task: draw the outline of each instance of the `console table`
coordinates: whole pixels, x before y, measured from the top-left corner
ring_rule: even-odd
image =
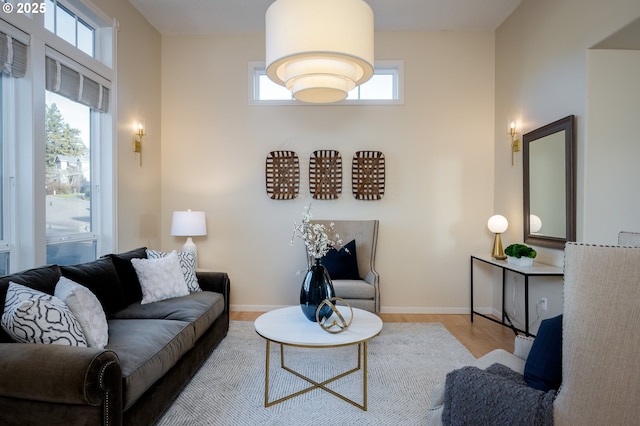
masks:
[[[564,276],[564,270],[557,267],[534,262],[533,266],[521,266],[508,263],[506,260],[497,260],[488,255],[471,255],[470,265],[471,311],[471,323],[474,319],[474,314],[478,315],[504,326],[512,328],[516,334],[521,332],[528,336],[533,336],[529,331],[529,277],[546,276]],[[474,311],[474,261],[482,262],[502,269],[502,317],[500,321],[490,316]],[[524,279],[525,307],[525,330],[520,330],[513,325],[505,310],[505,283],[506,271],[510,271],[522,275]],[[504,323],[506,319],[509,323]]]

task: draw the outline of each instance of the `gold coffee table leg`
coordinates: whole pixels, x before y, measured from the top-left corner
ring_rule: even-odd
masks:
[[[367,342],[361,342],[356,344],[358,357],[357,366],[351,369],[321,382],[318,382],[285,365],[284,349],[284,345],[280,343],[280,360],[281,368],[290,373],[306,381],[312,385],[299,391],[270,402],[269,397],[270,341],[266,338],[266,349],[265,382],[265,397],[264,406],[269,407],[285,401],[308,392],[314,389],[321,389],[367,412]],[[326,385],[360,370],[363,372],[363,403],[362,405],[331,389],[326,387]]]
[[[363,405],[361,408],[365,411],[367,411],[367,351],[368,353],[367,344],[367,340],[362,344],[364,345],[363,354]],[[360,344],[358,346],[358,352],[360,352]],[[358,355],[358,360],[360,360],[360,353]]]
[[[267,407],[269,406],[268,400],[269,382],[269,376],[270,354],[270,340],[266,339],[266,354],[265,377],[265,387],[264,402],[264,406]]]

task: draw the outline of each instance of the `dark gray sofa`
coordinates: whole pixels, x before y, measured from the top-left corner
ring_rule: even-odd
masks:
[[[45,266],[0,278],[0,314],[4,309],[4,302],[10,280],[52,295],[59,277],[63,275],[89,288],[99,299],[107,315],[109,330],[109,342],[105,349],[36,344],[14,343],[4,331],[0,329],[0,424],[5,425],[99,425],[151,425],[158,419],[227,333],[229,325],[229,302],[230,282],[227,274],[219,272],[197,272],[197,279],[203,291],[142,306],[140,286],[130,260],[147,256],[144,247],[126,253],[109,255],[96,261],[74,266]]]

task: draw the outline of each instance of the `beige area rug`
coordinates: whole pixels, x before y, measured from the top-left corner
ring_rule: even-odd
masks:
[[[320,389],[315,389],[307,393],[268,408],[264,408],[265,354],[265,341],[255,333],[252,322],[232,321],[227,335],[157,424],[162,426],[187,425],[253,426],[258,425],[425,425],[432,389],[445,378],[447,372],[468,364],[475,358],[440,323],[385,323],[382,333],[369,343],[368,362],[368,410],[364,411]],[[353,346],[333,349],[306,349],[285,347],[287,365],[318,381],[323,380],[355,366],[357,362],[357,348]],[[271,344],[270,401],[308,387],[308,383],[279,368],[279,345]],[[330,388],[362,405],[362,372],[357,372],[330,384]]]

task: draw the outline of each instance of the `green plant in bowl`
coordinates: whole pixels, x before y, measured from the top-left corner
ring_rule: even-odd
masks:
[[[512,244],[508,246],[505,250],[505,254],[508,256],[514,257],[519,259],[523,257],[530,258],[534,258],[537,256],[537,252],[532,248],[523,244],[519,244],[515,243],[517,244]]]

